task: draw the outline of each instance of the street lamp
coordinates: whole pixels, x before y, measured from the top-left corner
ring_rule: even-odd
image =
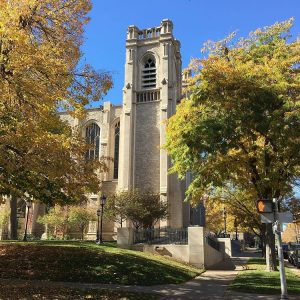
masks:
[[[97,244],[102,244],[103,242],[103,218],[104,206],[106,202],[107,197],[104,195],[102,195],[100,199],[101,211],[99,208],[97,211],[98,221],[97,236]],[[100,218],[100,230],[99,227],[99,216]]]
[[[99,238],[100,236],[99,228],[100,224],[100,220],[101,210],[99,209],[97,209],[97,231],[96,242],[98,245],[100,238]]]
[[[28,200],[26,200],[27,213],[26,218],[25,230],[24,234],[23,241],[27,241],[27,233],[28,223],[29,215],[29,211],[32,206],[32,201]]]
[[[238,233],[237,229],[238,225],[237,218],[234,219],[235,234],[236,235],[235,240],[238,240]]]
[[[224,205],[223,212],[224,226],[224,237],[226,237],[227,233],[227,225],[226,221],[227,215],[226,207]]]

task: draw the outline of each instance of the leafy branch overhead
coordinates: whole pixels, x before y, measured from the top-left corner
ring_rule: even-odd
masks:
[[[94,170],[102,171],[106,168],[103,160],[99,162],[86,162],[84,158],[86,147],[80,135],[80,130],[74,131],[64,122],[60,119],[57,112],[62,109],[66,110],[72,117],[82,118],[85,111],[84,107],[92,101],[98,101],[112,87],[111,76],[105,72],[97,72],[89,65],[79,65],[82,54],[80,50],[83,39],[84,26],[88,23],[89,19],[87,15],[91,8],[91,2],[87,0],[78,1],[68,0],[48,0],[44,1],[30,0],[0,1],[0,152],[0,194],[21,196],[25,194],[38,200],[51,204],[55,202],[66,203],[82,200],[86,192],[95,192],[99,190],[100,182]]]
[[[193,172],[193,182],[188,192],[197,198],[197,194],[210,193],[213,187],[234,188],[253,188],[258,197],[281,197],[290,192],[300,174],[299,161],[300,141],[300,92],[300,75],[299,71],[300,51],[300,40],[289,41],[289,30],[293,23],[292,19],[251,33],[248,38],[238,40],[228,39],[218,43],[209,43],[207,59],[192,59],[189,69],[193,75],[190,79],[187,93],[189,97],[181,102],[176,113],[168,122],[166,148],[174,161],[171,171],[176,172],[183,178],[188,170]]]

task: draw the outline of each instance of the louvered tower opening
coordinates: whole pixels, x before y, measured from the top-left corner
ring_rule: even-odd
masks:
[[[142,71],[142,88],[144,89],[155,88],[156,86],[156,67],[155,60],[152,58],[147,58],[144,64],[144,67]]]

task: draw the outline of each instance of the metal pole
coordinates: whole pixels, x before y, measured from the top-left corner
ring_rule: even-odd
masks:
[[[237,218],[234,219],[235,234],[235,240],[238,240],[238,225]]]
[[[100,241],[98,242],[103,243],[102,235],[103,225],[103,213],[104,205],[105,204],[101,203],[101,219],[100,223],[101,221],[100,230]]]
[[[275,205],[275,212],[274,210],[275,216],[274,231],[277,236],[277,244],[278,252],[279,264],[280,272],[281,292],[281,299],[283,300],[288,299],[286,277],[284,265],[283,252],[282,246],[281,231],[281,223],[279,222],[278,205],[278,199],[273,197],[273,201]]]
[[[226,237],[227,233],[227,227],[226,218],[226,214],[227,214],[225,206],[224,207],[223,211],[224,221],[224,237]]]
[[[98,213],[97,214],[97,232],[96,236],[97,234],[96,239],[96,243],[99,243],[99,219],[100,217]]]
[[[27,206],[27,214],[26,219],[25,230],[24,234],[23,241],[27,241],[27,229],[28,225],[29,211],[29,206]]]

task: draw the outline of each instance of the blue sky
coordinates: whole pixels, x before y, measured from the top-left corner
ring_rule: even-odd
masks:
[[[244,36],[259,27],[270,25],[278,21],[282,21],[295,16],[295,21],[292,33],[295,37],[300,35],[300,0],[209,0],[150,0],[146,1],[130,0],[93,0],[93,8],[90,14],[91,21],[86,28],[85,41],[82,49],[85,61],[93,65],[96,69],[111,72],[114,82],[114,87],[103,99],[119,105],[122,101],[122,90],[124,82],[125,44],[127,26],[136,24],[140,29],[150,27],[159,26],[162,19],[171,19],[174,24],[174,35],[181,43],[181,48],[183,67],[187,66],[191,57],[201,57],[200,50],[206,40],[219,40],[233,31],[238,30],[238,36]]]

